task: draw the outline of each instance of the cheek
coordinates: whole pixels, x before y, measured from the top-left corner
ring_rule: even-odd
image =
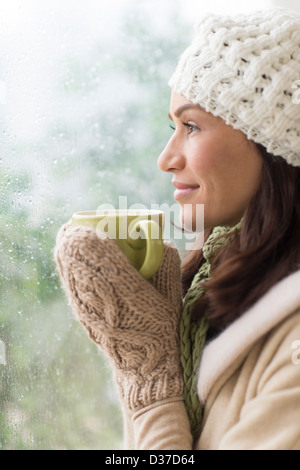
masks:
[[[235,131],[226,126],[221,132],[212,131],[201,134],[198,141],[195,140],[189,148],[189,166],[205,194],[209,193],[210,197],[219,199],[231,197],[233,195],[248,199],[257,188],[260,180],[261,168],[261,159],[255,152],[254,146],[252,148],[240,132]]]
[[[218,153],[220,158],[215,158],[212,164],[212,177],[214,186],[215,194],[220,204],[228,204],[228,210],[244,211],[259,187],[261,177],[262,163],[261,158],[251,150],[247,144],[243,145],[239,142],[235,145],[233,145],[229,148],[224,148],[224,151]]]
[[[207,139],[199,145],[194,148],[192,154],[191,152],[190,165],[195,175],[197,175],[198,180],[204,187],[212,183],[214,179],[219,179],[218,175],[222,175],[227,170],[228,166],[228,161],[226,164],[226,158],[224,158],[224,152],[222,151],[222,147],[215,143],[214,139]]]

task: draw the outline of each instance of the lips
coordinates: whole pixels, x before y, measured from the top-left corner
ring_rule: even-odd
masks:
[[[199,189],[199,185],[193,185],[181,182],[176,181],[172,181],[172,182],[176,189],[174,195],[174,199],[176,200],[181,199],[181,198],[190,194],[196,190]]]

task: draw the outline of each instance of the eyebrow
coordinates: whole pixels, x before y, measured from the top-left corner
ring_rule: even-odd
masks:
[[[199,111],[206,112],[197,104],[187,104],[178,108],[174,113],[174,114],[178,119],[184,111],[190,109],[195,109]],[[172,120],[173,120],[171,115],[169,112],[168,117]]]

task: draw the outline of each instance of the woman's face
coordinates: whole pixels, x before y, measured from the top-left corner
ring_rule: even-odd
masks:
[[[158,165],[161,170],[173,174],[172,182],[176,189],[174,195],[175,200],[180,204],[182,222],[183,226],[195,229],[196,225],[197,204],[204,204],[204,229],[211,228],[220,225],[233,226],[239,222],[247,206],[259,187],[262,167],[262,159],[254,142],[250,141],[241,131],[233,129],[220,118],[214,116],[172,90],[169,118],[174,122],[174,132],[158,160]]]

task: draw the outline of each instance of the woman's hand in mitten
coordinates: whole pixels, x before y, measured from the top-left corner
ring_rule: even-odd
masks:
[[[114,241],[88,227],[72,227],[70,223],[62,227],[57,237],[55,256],[64,288],[74,311],[91,338],[109,357],[113,364],[122,399],[128,410],[136,411],[146,406],[167,398],[181,397],[183,393],[183,382],[180,359],[179,324],[182,305],[180,266],[180,259],[177,249],[170,244],[165,244],[163,259],[159,269],[150,281],[146,281],[131,264]]]

